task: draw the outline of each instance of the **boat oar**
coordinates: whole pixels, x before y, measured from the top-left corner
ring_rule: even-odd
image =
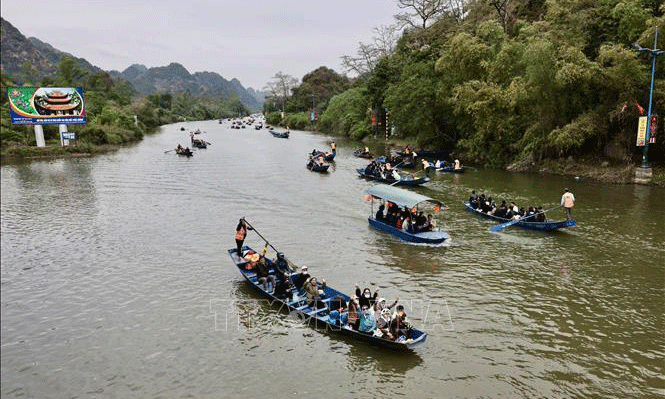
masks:
[[[168,150],[164,152],[165,154],[170,152],[175,150],[173,148],[172,150]]]
[[[512,220],[508,222],[495,225],[490,227],[489,230],[493,232],[494,232],[498,231],[522,221],[537,215],[541,213],[545,213],[556,209],[561,207],[561,205],[560,205],[558,206],[557,206],[541,212],[537,212],[533,214],[526,217]]]
[[[242,220],[260,237],[264,240],[266,244],[270,246],[275,252],[279,252],[273,245],[269,243],[267,239],[264,238],[244,217],[240,219]],[[291,270],[291,271],[295,271],[297,267],[294,265],[285,257],[285,259]]]

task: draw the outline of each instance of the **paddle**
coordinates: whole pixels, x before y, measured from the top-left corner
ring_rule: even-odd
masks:
[[[270,246],[275,252],[279,252],[273,245],[269,243],[265,237],[263,237],[244,217],[240,219],[242,220],[260,237],[264,240],[266,244]],[[291,271],[296,271],[297,267],[298,266],[292,265],[292,264],[285,256],[285,257],[284,257]]]
[[[557,206],[549,209],[542,212],[537,212],[529,216],[523,218],[515,219],[505,223],[495,225],[490,227],[489,230],[493,232],[494,232],[498,231],[522,221],[542,213],[548,212],[561,207],[561,205]]]
[[[169,150],[164,152],[165,154],[171,152],[172,151],[176,151],[173,149],[171,150]]]

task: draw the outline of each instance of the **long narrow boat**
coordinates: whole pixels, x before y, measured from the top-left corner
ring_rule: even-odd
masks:
[[[336,155],[336,151],[334,151],[331,153],[327,153],[322,151],[316,150],[316,152],[312,155],[314,156],[318,156],[322,154],[323,154],[324,158],[324,160],[329,162],[334,160],[334,159]]]
[[[365,178],[392,185],[412,186],[416,186],[421,185],[431,180],[429,176],[422,177],[417,179],[410,175],[401,176],[399,182],[391,176],[388,178],[383,178],[369,174],[365,173],[366,168],[357,168],[356,170],[360,177]]]
[[[313,162],[309,161],[306,166],[309,170],[322,173],[327,171],[330,165],[325,163],[323,164],[317,164]]]
[[[576,226],[576,219],[572,219],[557,221],[531,222],[527,220],[515,223],[514,226],[520,227],[525,229],[543,231],[550,231],[572,226]],[[495,220],[501,223],[506,223],[512,221],[512,219],[508,219],[488,214],[472,207],[469,202],[464,202],[464,206],[470,211],[488,219]]]
[[[410,162],[402,161],[397,162],[393,165],[394,167],[408,169],[412,169],[416,168],[419,164],[420,163],[414,160]],[[376,161],[379,163],[386,163],[388,159],[384,156],[380,156],[382,157],[378,157]]]
[[[438,171],[441,171],[451,173],[464,173],[466,167],[462,166],[458,169],[457,169],[453,166],[444,166],[446,167],[434,168],[434,169]]]
[[[273,130],[269,130],[269,131],[274,137],[281,138],[289,138],[289,131],[280,132]]]
[[[370,159],[374,158],[374,155],[370,152],[366,152],[362,149],[358,149],[353,152],[353,155],[357,157],[363,158]]]
[[[377,337],[352,329],[347,325],[343,325],[329,317],[329,304],[331,299],[339,295],[343,297],[345,301],[349,302],[349,296],[328,286],[323,289],[324,294],[322,300],[327,306],[320,309],[309,307],[304,297],[284,298],[275,296],[272,291],[266,291],[257,279],[256,273],[245,268],[247,263],[244,259],[237,257],[237,248],[232,248],[227,251],[232,260],[245,279],[256,289],[271,300],[272,304],[289,311],[298,313],[310,322],[314,322],[316,327],[323,327],[327,330],[345,335],[357,340],[366,342],[377,346],[399,350],[410,350],[426,341],[428,334],[413,327],[410,331],[410,338],[404,341],[398,342]],[[252,249],[244,246],[243,251]],[[269,266],[273,264],[267,259]]]
[[[376,185],[366,189],[366,194],[371,195],[372,205],[372,214],[368,217],[368,221],[371,226],[377,229],[391,234],[403,240],[410,242],[417,243],[436,244],[441,243],[450,238],[448,234],[440,230],[412,233],[408,232],[386,223],[375,218],[373,203],[374,199],[389,201],[401,207],[417,208],[422,205],[427,204],[433,205],[437,213],[444,204],[438,200],[410,191],[386,185]]]

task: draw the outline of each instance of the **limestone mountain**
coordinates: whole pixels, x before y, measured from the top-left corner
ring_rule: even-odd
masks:
[[[157,92],[167,92],[174,93],[180,91],[187,90],[193,95],[207,95],[213,97],[221,97],[238,96],[241,102],[250,110],[257,111],[262,107],[258,99],[247,91],[238,80],[234,78],[230,81],[215,72],[196,72],[192,74],[181,64],[174,62],[167,66],[147,68],[143,65],[133,64],[122,72],[110,71],[111,76],[128,80],[134,86],[139,93],[150,94]]]
[[[58,64],[63,56],[68,55],[75,59],[76,63],[84,70],[91,73],[99,72],[101,69],[91,64],[83,58],[78,58],[68,53],[56,49],[50,45],[35,38],[26,38],[16,27],[0,17],[0,49],[0,67],[3,73],[18,83],[23,83],[27,79],[38,79],[44,76],[56,76]]]
[[[139,93],[146,94],[152,94],[160,92],[168,92],[173,93],[183,90],[187,90],[193,95],[207,95],[213,97],[223,97],[238,96],[241,102],[249,109],[253,111],[260,111],[263,101],[260,92],[246,90],[237,79],[227,80],[216,72],[196,72],[192,74],[181,64],[174,62],[166,66],[149,68],[139,64],[133,64],[122,72],[114,71],[108,71],[112,77],[124,79],[130,82]],[[78,58],[68,53],[59,50],[47,43],[33,37],[27,39],[16,27],[0,17],[1,27],[1,55],[0,64],[3,74],[20,84],[28,80],[39,80],[46,75],[52,77],[57,74],[58,64],[63,56],[68,55],[75,59],[80,68],[92,74],[102,70],[82,58]]]

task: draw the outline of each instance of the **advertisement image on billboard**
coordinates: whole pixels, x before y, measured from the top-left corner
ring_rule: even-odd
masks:
[[[82,88],[48,87],[8,87],[8,95],[10,106],[10,113],[13,124],[75,124],[86,123],[86,114]]]

